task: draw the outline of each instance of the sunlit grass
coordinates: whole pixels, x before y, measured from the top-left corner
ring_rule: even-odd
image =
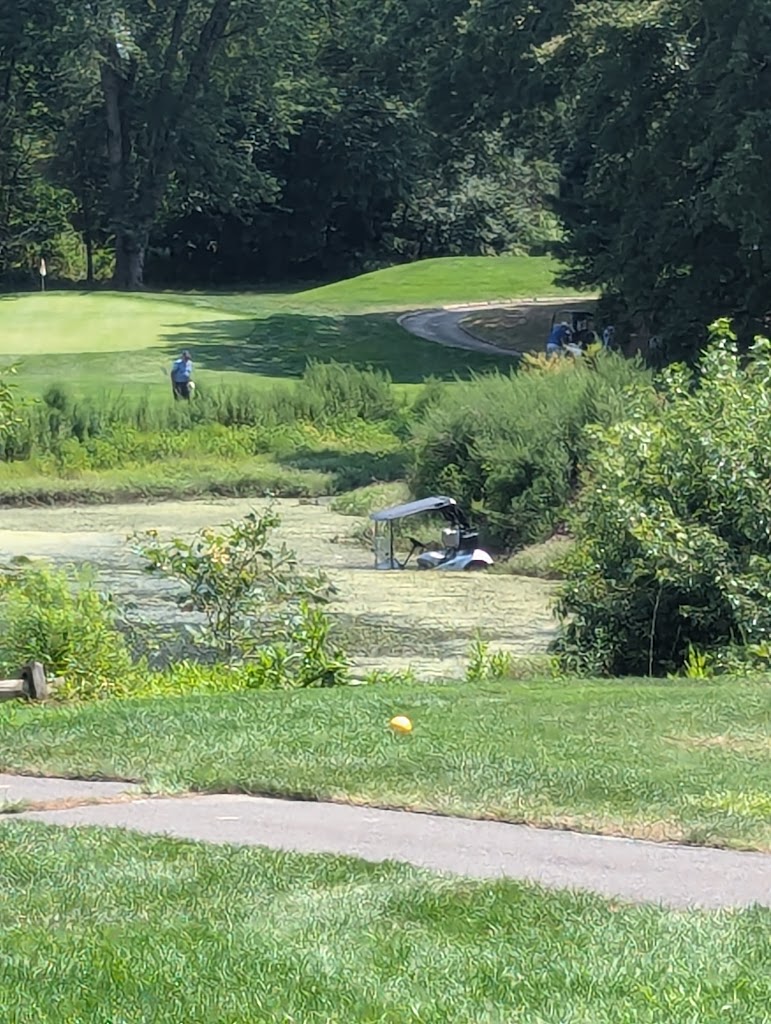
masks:
[[[771,849],[771,815],[767,806],[771,785],[771,685],[767,682],[647,681],[553,682],[354,687],[336,690],[135,700],[76,707],[0,710],[0,770],[139,779],[161,791],[205,790],[287,794],[428,809],[455,815],[482,816],[679,841]],[[415,732],[403,738],[393,736],[386,725],[394,714],[409,715]]]
[[[93,394],[105,388],[169,399],[168,374],[171,359],[184,347],[191,349],[201,383],[267,383],[300,375],[309,359],[333,359],[389,369],[397,383],[416,383],[433,373],[449,377],[502,365],[500,360],[457,350],[444,351],[437,345],[408,335],[383,311],[554,292],[555,264],[547,258],[505,257],[441,259],[395,267],[307,291],[272,293],[147,293],[139,294],[59,292],[5,296],[0,303],[0,361],[22,360],[21,382],[23,389],[37,394],[53,383],[68,386],[80,394]]]
[[[95,829],[73,831],[7,821],[0,824],[3,893],[0,914],[3,942],[0,963],[0,1019],[11,1024],[114,1024],[125,1021],[177,1024],[181,1022],[371,1024],[375,1022],[437,1024],[499,1024],[510,1021],[589,1024],[761,1024],[771,1003],[768,952],[771,942],[771,913],[762,910],[713,914],[675,914],[652,908],[627,908],[589,896],[551,893],[518,884],[441,879],[397,864],[371,865],[348,859],[218,847]]]

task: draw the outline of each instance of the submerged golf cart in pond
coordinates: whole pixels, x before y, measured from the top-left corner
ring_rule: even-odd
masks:
[[[374,552],[376,569],[404,569],[417,551],[415,562],[419,569],[469,570],[485,569],[494,563],[489,553],[478,546],[478,532],[472,529],[469,522],[455,500],[446,496],[433,496],[372,513],[370,517],[375,524]],[[429,514],[440,515],[448,525],[442,529],[440,546],[432,547],[413,537],[408,537],[411,547],[403,562],[396,557],[394,545],[394,523],[419,514]]]

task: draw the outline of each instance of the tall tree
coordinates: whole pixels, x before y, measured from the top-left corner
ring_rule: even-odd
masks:
[[[70,91],[82,104],[91,105],[95,88],[100,92],[104,113],[109,221],[115,240],[115,286],[133,290],[143,285],[144,266],[150,232],[173,184],[195,178],[194,168],[180,166],[202,156],[202,140],[209,145],[202,161],[216,179],[223,165],[239,156],[243,169],[249,169],[249,113],[242,124],[242,135],[234,151],[230,122],[217,126],[233,88],[251,87],[252,106],[270,107],[272,102],[261,94],[272,90],[289,61],[301,58],[303,33],[312,5],[301,0],[170,0],[164,3],[149,3],[144,0],[98,0],[72,9],[67,26],[71,63]]]
[[[745,338],[755,330],[766,312],[771,279],[771,212],[764,172],[771,154],[771,8],[758,0],[738,0],[728,6],[716,0],[666,0],[650,3],[607,1],[587,4],[587,17],[574,23],[571,38],[554,47],[552,64],[565,68],[569,53],[581,48],[589,58],[564,84],[562,183],[558,207],[567,233],[560,253],[572,268],[572,281],[601,287],[618,296],[630,314],[638,315],[650,332],[665,335],[668,357],[693,356],[705,339],[705,325],[722,314],[734,316]]]
[[[58,86],[58,59],[53,38],[53,28],[59,12],[55,0],[48,4],[40,0],[19,0],[0,8],[0,273],[29,264],[44,245],[67,224],[68,197],[46,183],[41,171],[51,148],[55,122],[50,113],[50,101]]]
[[[176,0],[171,4],[152,7],[138,4],[120,11],[111,2],[97,6],[97,19],[93,27],[106,120],[110,218],[115,234],[115,286],[133,290],[143,284],[144,261],[150,229],[167,189],[177,153],[179,127],[206,92],[214,60],[228,30],[234,11],[234,0],[212,0],[208,3],[196,3],[192,0]]]

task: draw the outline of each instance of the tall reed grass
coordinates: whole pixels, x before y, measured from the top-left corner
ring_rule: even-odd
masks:
[[[395,432],[405,434],[407,419],[386,373],[335,363],[311,363],[300,381],[279,386],[267,393],[243,386],[198,387],[195,399],[189,403],[131,400],[121,393],[105,393],[97,398],[79,399],[62,386],[51,386],[40,401],[23,405],[19,420],[0,436],[0,460],[8,462],[69,452],[73,456],[76,446],[88,446],[96,469],[109,463],[109,447],[121,450],[127,458],[140,443],[149,444],[146,458],[170,455],[190,446],[191,431],[197,445],[207,443],[206,452],[226,456],[266,450],[264,438],[273,430],[307,423],[320,427],[363,422],[388,426]],[[252,428],[246,431],[227,433],[228,428]]]
[[[650,375],[641,363],[602,353],[578,362],[549,363],[537,360],[513,373],[487,375],[455,386],[452,392],[434,392],[415,431],[415,452],[409,482],[414,494],[449,493],[473,511],[489,542],[505,549],[545,540],[558,527],[577,486],[581,464],[588,447],[584,428],[590,424],[612,422],[624,416],[625,396],[630,388],[651,390]]]

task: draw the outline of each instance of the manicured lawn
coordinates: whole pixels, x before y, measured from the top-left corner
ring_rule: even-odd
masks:
[[[418,263],[401,265],[301,293],[298,297],[301,301],[322,308],[359,308],[407,309],[460,303],[569,294],[569,290],[556,285],[554,279],[560,268],[550,257],[513,256],[509,257],[461,257],[425,260]]]
[[[35,773],[140,779],[154,790],[178,791],[190,789],[285,794],[435,810],[455,815],[484,816],[689,842],[771,849],[771,684],[766,682],[610,681],[387,686],[319,691],[153,699],[53,708],[0,708],[0,769]],[[395,737],[386,724],[396,713],[410,715],[416,728],[411,736]]]
[[[456,257],[431,259],[392,267],[317,287],[298,288],[270,293],[227,292],[201,293],[194,292],[168,293],[174,300],[201,307],[206,305],[235,313],[253,314],[268,304],[273,311],[319,310],[325,312],[401,311],[422,308],[432,308],[450,304],[483,302],[515,298],[530,299],[537,297],[571,295],[576,292],[554,283],[561,266],[549,257],[505,256],[501,257]]]
[[[273,294],[124,294],[60,292],[0,297],[0,361],[22,360],[21,387],[37,395],[53,383],[65,385],[78,394],[93,394],[105,389],[169,401],[168,373],[171,359],[183,348],[190,348],[197,367],[197,380],[204,386],[219,382],[265,384],[301,374],[309,359],[334,360],[389,369],[398,384],[415,384],[432,374],[446,378],[509,365],[507,360],[442,347],[410,336],[397,325],[394,312],[401,309],[554,291],[555,264],[544,258],[515,257],[495,259],[478,258],[437,260],[397,267],[304,292]]]
[[[487,884],[438,878],[397,865],[369,865],[353,860],[201,845],[103,830],[68,831],[5,820],[0,826],[3,890],[1,905],[0,1018],[14,1024],[114,1024],[118,1022],[254,1024],[361,1024],[416,1022],[423,1024],[502,1024],[510,1021],[588,1024],[758,1024],[766,1020],[771,997],[768,955],[771,939],[771,913],[675,914],[655,909],[611,905],[593,897],[550,893],[512,883]]]

